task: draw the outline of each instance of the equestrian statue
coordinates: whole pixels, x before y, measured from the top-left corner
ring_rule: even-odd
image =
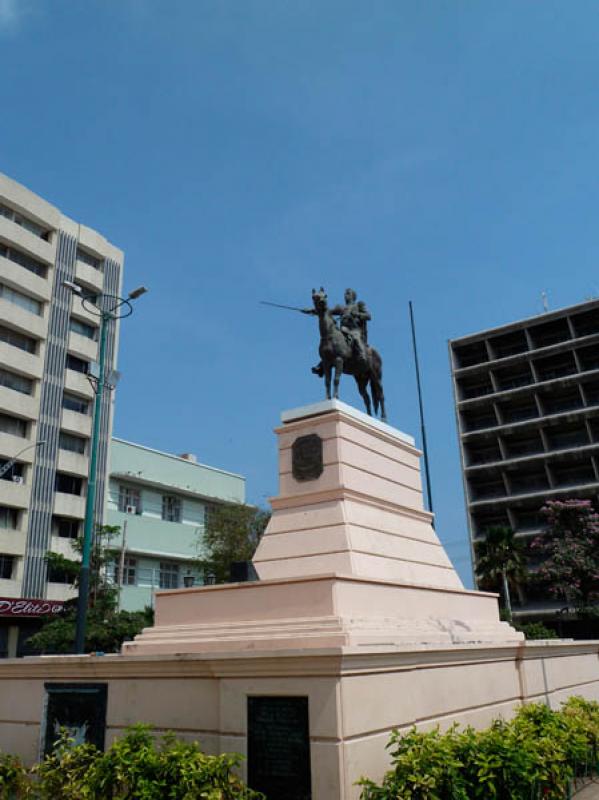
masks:
[[[319,364],[311,369],[313,373],[325,379],[326,398],[331,399],[331,382],[333,382],[333,397],[338,398],[341,373],[353,375],[360,394],[364,401],[367,413],[371,416],[373,404],[375,416],[380,414],[382,420],[386,420],[385,402],[382,381],[382,359],[377,350],[368,344],[367,323],[372,319],[364,302],[357,300],[356,292],[349,288],[345,290],[344,303],[329,309],[325,290],[322,286],[319,291],[312,290],[313,308],[301,309],[303,313],[317,316],[319,321],[320,340],[319,353],[321,360]],[[372,404],[367,390],[369,386],[372,397]],[[335,317],[339,317],[338,325]]]
[[[325,290],[322,286],[319,291],[312,290],[313,308],[301,308],[260,300],[262,304],[300,312],[318,317],[320,334],[319,352],[321,360],[319,364],[311,369],[313,373],[325,379],[326,398],[331,399],[331,385],[333,381],[333,397],[338,399],[340,378],[342,373],[353,375],[365,404],[368,415],[372,415],[372,405],[376,416],[380,413],[381,420],[386,420],[385,402],[382,381],[382,359],[377,350],[368,344],[367,323],[371,320],[371,316],[364,302],[357,300],[356,292],[352,289],[346,289],[344,297],[345,303],[329,309]],[[373,403],[367,391],[369,386]],[[339,324],[335,318],[339,317]]]

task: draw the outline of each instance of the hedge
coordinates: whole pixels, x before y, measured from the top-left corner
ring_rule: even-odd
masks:
[[[148,725],[137,725],[128,729],[124,737],[115,740],[105,753],[90,744],[75,745],[65,732],[59,740],[54,752],[30,770],[25,769],[19,759],[10,755],[0,754],[0,800],[142,800],[265,800],[263,795],[248,788],[232,772],[239,764],[242,757],[236,754],[213,756],[204,754],[197,744],[177,740],[173,734],[167,734],[157,741]]]
[[[470,727],[461,730],[456,724],[443,734],[437,729],[426,732],[413,729],[406,733],[394,731],[388,745],[392,759],[392,766],[379,785],[363,777],[358,783],[363,787],[360,800],[471,800],[478,797],[487,800],[560,800],[569,797],[575,779],[598,774],[599,703],[587,701],[579,697],[572,697],[556,712],[541,703],[522,706],[511,721],[496,720],[489,728],[478,731]]]

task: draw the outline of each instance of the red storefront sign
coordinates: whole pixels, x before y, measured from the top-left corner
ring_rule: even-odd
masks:
[[[65,605],[63,601],[32,598],[6,598],[0,597],[0,617],[36,617],[59,614]]]

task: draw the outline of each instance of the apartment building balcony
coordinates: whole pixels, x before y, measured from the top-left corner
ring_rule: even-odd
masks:
[[[73,540],[68,538],[52,535],[50,546],[50,550],[72,560],[81,560],[81,555],[74,548],[72,544]]]
[[[65,369],[65,375],[64,388],[68,391],[82,396],[89,400],[94,397],[94,392],[90,383],[86,375],[82,373],[69,369]]]
[[[0,240],[7,243],[9,246],[14,244],[18,248],[35,258],[49,265],[53,265],[55,258],[55,245],[51,242],[44,239],[3,216],[0,216]]]
[[[76,318],[94,327],[99,327],[99,314],[89,310],[88,304],[83,305],[80,298],[76,295],[73,295],[71,310],[71,315]]]
[[[78,357],[91,362],[96,362],[98,355],[98,343],[94,340],[87,337],[71,331],[68,338],[68,351]]]
[[[28,446],[36,443],[30,431],[29,437],[23,437],[7,433],[0,431],[0,457],[11,458]],[[31,463],[33,459],[33,447],[20,455],[18,460],[27,463]]]
[[[21,585],[21,580],[13,579],[0,579],[0,596],[7,597],[20,597]]]
[[[86,500],[85,496],[74,495],[61,492],[55,492],[54,497],[54,501],[53,514],[60,516],[71,517],[83,519],[85,515],[85,506]]]
[[[42,278],[16,263],[0,255],[0,274],[2,277],[2,282],[16,290],[31,296],[39,301],[46,302],[50,299],[51,288],[52,282],[47,278]]]
[[[60,583],[48,582],[46,588],[46,599],[56,601],[65,601],[77,597],[77,590],[72,585]]]
[[[34,396],[28,395],[0,385],[0,412],[9,414],[18,417],[30,420],[36,420],[39,414],[39,398]]]
[[[103,272],[77,259],[75,265],[75,280],[83,285],[87,290],[100,292],[102,291],[104,278]]]
[[[58,452],[57,466],[57,470],[72,475],[76,475],[84,478],[88,476],[89,468],[89,461],[88,456],[60,449]]]
[[[63,408],[62,413],[60,426],[62,430],[87,438],[91,438],[92,418],[91,414],[83,414]]]
[[[43,353],[37,354],[32,354],[4,342],[0,340],[0,364],[10,370],[13,370],[30,378],[41,379],[43,372]]]
[[[47,323],[45,316],[40,316],[23,309],[0,296],[0,323],[6,323],[9,327],[13,327],[20,331],[42,340],[46,337]]]
[[[30,496],[30,486],[24,483],[20,483],[9,480],[2,479],[0,482],[0,504],[2,505],[20,509],[27,509],[29,504]]]
[[[0,552],[3,554],[23,557],[26,550],[26,534],[24,531],[16,530],[8,530],[2,529],[0,532]]]

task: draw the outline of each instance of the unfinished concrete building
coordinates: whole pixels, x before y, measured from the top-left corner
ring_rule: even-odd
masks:
[[[508,525],[527,542],[543,531],[539,510],[546,499],[586,498],[595,500],[599,492],[599,299],[587,302],[453,340],[449,342],[468,522],[474,564],[474,543],[491,525]],[[539,589],[529,588],[515,613],[523,617],[554,615],[565,605]]]

